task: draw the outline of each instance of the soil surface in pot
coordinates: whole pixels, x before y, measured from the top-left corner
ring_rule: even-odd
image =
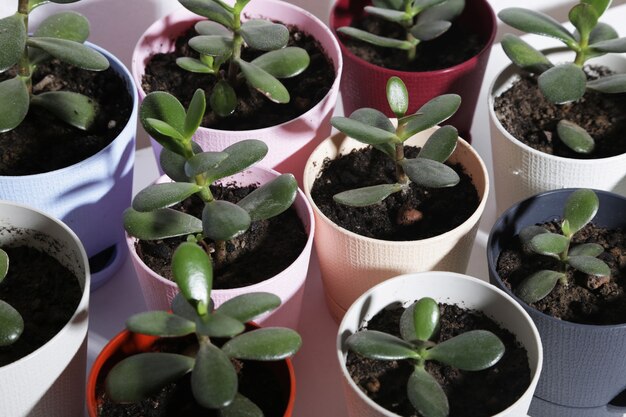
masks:
[[[259,92],[252,88],[242,79],[236,87],[238,103],[234,113],[226,118],[219,117],[208,106],[201,126],[215,129],[235,131],[259,129],[277,125],[295,119],[308,111],[323,99],[330,90],[335,79],[335,71],[331,60],[326,55],[317,40],[294,26],[288,26],[290,31],[289,46],[301,47],[309,53],[310,59],[309,67],[300,75],[290,78],[280,80],[290,93],[290,103],[280,104],[272,102]],[[213,75],[192,73],[181,69],[175,62],[178,57],[191,57],[198,58],[199,54],[188,46],[189,39],[198,33],[192,28],[176,39],[176,51],[165,54],[155,54],[147,64],[142,81],[142,88],[147,93],[154,91],[167,91],[175,96],[187,107],[196,89],[202,88],[209,98],[217,79]],[[263,53],[244,47],[242,51],[242,59],[249,62]]]
[[[522,396],[530,384],[530,371],[526,350],[519,344],[514,335],[480,312],[461,308],[455,305],[440,304],[441,319],[439,336],[432,340],[439,343],[470,330],[489,330],[498,336],[504,344],[506,349],[504,356],[495,366],[482,371],[463,371],[432,361],[426,362],[426,370],[435,377],[446,393],[450,407],[450,417],[486,417],[494,415],[510,406]],[[411,404],[406,393],[406,384],[413,370],[413,365],[409,360],[393,361],[371,360],[349,352],[346,365],[353,380],[371,399],[383,407],[399,415],[406,417],[422,417]],[[400,317],[405,309],[396,305],[381,311],[368,322],[367,329],[381,331],[400,337],[399,327]]]
[[[460,164],[449,165],[460,175],[460,183],[453,187],[434,189],[421,188],[412,182],[407,193],[398,192],[389,196],[381,203],[365,207],[351,207],[334,202],[333,196],[339,192],[362,187],[395,182],[395,164],[388,156],[377,150],[369,147],[353,151],[334,160],[326,160],[320,176],[315,180],[310,194],[320,210],[337,225],[360,235],[383,240],[402,241],[424,239],[450,231],[464,222],[474,213],[480,202],[479,197],[470,177]],[[405,157],[410,158],[416,157],[420,148],[405,145]],[[417,216],[422,215],[421,220],[411,221]]]
[[[101,72],[86,71],[55,60],[39,65],[33,76],[33,93],[38,94],[51,91],[68,91],[80,93],[93,99],[100,105],[97,118],[89,131],[84,131],[65,124],[44,110],[32,105],[25,120],[14,130],[0,134],[0,175],[14,176],[36,174],[60,169],[77,163],[88,158],[102,150],[116,138],[128,122],[132,111],[132,98],[129,94],[125,82],[110,68]],[[0,81],[16,76],[16,67],[0,75]]]
[[[0,298],[10,304],[22,315],[24,322],[24,331],[16,343],[10,346],[0,347],[0,367],[11,363],[29,354],[45,344],[61,330],[71,318],[76,310],[82,296],[82,291],[77,278],[72,272],[62,265],[52,256],[33,248],[23,246],[11,248],[3,248],[9,256],[10,262],[8,274],[0,286]]]
[[[593,224],[589,224],[574,235],[572,246],[582,243],[598,243],[606,250],[598,257],[608,264],[611,270],[611,277],[593,277],[568,267],[568,288],[558,283],[556,287],[547,297],[530,305],[538,310],[556,318],[582,324],[605,325],[626,323],[626,232],[621,229],[606,229]],[[514,290],[520,282],[534,272],[544,269],[559,270],[560,266],[558,261],[550,257],[535,254],[523,249],[517,236],[502,250],[497,263],[497,272],[507,287]],[[555,233],[560,233],[560,228],[556,221],[539,225]]]
[[[431,71],[453,67],[477,55],[485,45],[486,41],[481,39],[479,35],[470,32],[461,26],[453,23],[450,29],[440,37],[430,41],[422,42],[417,46],[416,59],[412,61],[408,60],[406,51],[393,48],[385,48],[373,45],[344,35],[340,35],[342,42],[358,57],[375,65],[394,70],[415,72],[422,71]],[[388,21],[376,16],[367,15],[353,21],[352,26],[377,35],[397,39],[406,39],[405,30],[400,24]]]
[[[295,209],[292,207],[279,215],[267,220],[253,222],[249,230],[240,236],[227,242],[225,259],[221,264],[217,263],[214,255],[214,289],[229,289],[252,285],[270,278],[281,272],[294,262],[306,245],[307,235]],[[154,241],[139,241],[136,246],[138,255],[156,273],[172,281],[171,261],[174,251],[185,239],[180,237]],[[242,187],[226,184],[226,186],[212,186],[211,190],[215,198],[236,203],[255,189],[256,185]],[[193,196],[173,208],[200,218],[204,204],[199,198]],[[211,253],[215,248],[214,242],[206,239],[206,247]]]
[[[619,155],[626,152],[626,137],[623,133],[626,129],[626,94],[603,94],[587,91],[581,100],[563,105],[556,105],[546,100],[537,85],[537,78],[532,75],[525,75],[494,100],[494,109],[498,119],[509,133],[528,146],[545,153],[563,157],[580,159],[603,158]],[[563,119],[576,123],[583,128],[594,138],[596,145],[594,151],[588,154],[582,154],[572,151],[560,141],[556,129],[558,122]],[[585,70],[589,79],[596,79],[600,75],[607,75],[612,72],[605,67],[587,66]]]

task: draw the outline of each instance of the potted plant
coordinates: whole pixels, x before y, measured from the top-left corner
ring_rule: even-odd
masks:
[[[123,230],[120,226],[122,213],[131,200],[136,122],[136,90],[127,69],[113,56],[99,47],[85,42],[89,34],[89,23],[82,15],[69,11],[51,15],[29,36],[29,14],[36,8],[48,2],[20,0],[16,14],[0,19],[0,35],[3,46],[0,55],[0,101],[3,111],[0,121],[0,146],[2,152],[0,167],[0,198],[30,204],[60,218],[76,232],[83,242],[93,265],[93,289],[102,284],[122,263],[125,257]]]
[[[154,311],[134,315],[127,320],[127,328],[132,332],[160,338],[147,343],[150,349],[142,352],[122,350],[118,339],[130,339],[128,332],[122,333],[113,342],[119,351],[107,346],[97,360],[90,376],[87,394],[90,417],[105,415],[113,409],[128,409],[127,403],[138,413],[142,406],[154,407],[154,402],[144,401],[155,397],[162,410],[175,409],[177,414],[204,413],[208,415],[253,416],[290,415],[294,397],[289,396],[288,404],[272,404],[282,400],[282,393],[264,389],[263,384],[276,384],[276,381],[255,378],[272,376],[272,371],[259,374],[254,361],[282,361],[294,355],[301,346],[301,338],[294,330],[283,328],[246,329],[246,323],[258,315],[280,306],[280,298],[270,293],[252,293],[235,297],[214,310],[210,296],[213,279],[212,261],[206,252],[194,242],[188,241],[178,247],[172,259],[174,275],[181,292],[172,302],[172,312]],[[250,395],[263,399],[263,405],[255,403]],[[181,392],[191,390],[191,399]],[[271,411],[260,408],[272,405]],[[290,380],[291,391],[296,381]],[[169,386],[173,383],[177,384],[174,390]],[[274,398],[262,398],[265,394]],[[104,396],[97,392],[105,390]]]
[[[345,69],[341,87],[342,97],[345,114],[350,114],[358,108],[367,107],[383,110],[388,116],[393,115],[387,109],[383,86],[391,76],[400,77],[406,82],[412,101],[409,113],[413,112],[433,98],[446,93],[454,93],[463,97],[463,104],[450,122],[459,129],[461,136],[471,141],[470,128],[480,88],[497,28],[495,15],[488,2],[481,0],[470,1],[466,8],[464,0],[429,1],[395,0],[338,0],[330,15],[330,26],[337,33],[345,63]],[[362,88],[365,84],[372,88]]]
[[[214,294],[216,306],[237,295],[259,290],[277,293],[286,305],[280,312],[282,320],[295,326],[298,320],[303,287],[308,268],[313,232],[312,212],[292,175],[250,167],[266,155],[268,148],[262,141],[251,139],[236,143],[219,152],[202,152],[192,139],[205,111],[206,102],[203,90],[197,89],[186,113],[179,101],[167,92],[150,93],[142,103],[140,117],[143,127],[165,147],[160,156],[161,166],[167,175],[135,196],[132,206],[124,213],[124,226],[130,236],[128,242],[146,302],[150,308],[165,309],[177,291],[176,285],[166,274],[172,274],[169,256],[181,240],[198,236],[198,242],[212,257],[217,273]],[[179,202],[183,205],[169,208]]]
[[[338,320],[353,301],[370,287],[397,274],[424,270],[441,269],[464,272],[488,191],[488,179],[484,163],[470,145],[458,138],[456,130],[449,125],[438,129],[433,127],[453,115],[460,103],[460,97],[453,95],[440,96],[423,105],[415,114],[405,115],[408,107],[408,94],[401,80],[394,77],[388,81],[387,92],[390,106],[398,118],[397,127],[381,112],[368,108],[357,110],[348,118],[334,118],[332,124],[345,134],[327,138],[310,157],[305,169],[304,187],[316,215],[316,247],[328,305],[333,316]]]
[[[626,72],[626,60],[612,52],[625,52],[624,38],[619,38],[615,29],[599,20],[611,1],[578,2],[570,11],[569,19],[577,30],[573,33],[550,17],[538,12],[518,8],[504,9],[499,15],[504,22],[520,30],[556,38],[567,46],[540,52],[523,40],[511,34],[506,34],[502,41],[503,49],[513,62],[500,73],[491,86],[489,103],[490,111],[494,171],[497,187],[496,198],[499,213],[521,200],[541,192],[564,187],[587,187],[611,191],[626,189],[622,180],[625,176],[626,146],[618,133],[624,121],[620,93],[626,91],[623,72]]]
[[[63,223],[37,210],[19,204],[2,201],[0,205],[0,277],[0,340],[0,377],[4,383],[0,385],[0,415],[21,416],[80,415],[84,408],[84,396],[80,393],[85,382],[89,292],[90,283],[87,256],[77,236]]]
[[[542,347],[537,330],[527,313],[502,291],[478,279],[452,272],[426,272],[398,276],[375,286],[358,298],[348,310],[340,325],[337,338],[337,356],[341,368],[350,416],[382,416],[389,417],[402,415],[445,416],[517,416],[526,415],[542,368]],[[495,365],[497,369],[475,372]],[[466,371],[450,370],[463,367]],[[508,382],[496,382],[502,377]]]
[[[590,414],[611,415],[609,403],[623,390],[625,383],[623,340],[626,327],[623,311],[618,306],[623,303],[620,253],[624,251],[623,234],[624,223],[621,217],[615,216],[626,204],[624,197],[602,191],[565,189],[539,194],[514,205],[497,220],[490,234],[487,249],[490,281],[516,299],[528,312],[537,326],[544,344],[545,366],[536,394],[539,399],[539,410],[544,404],[550,406],[549,410],[563,416],[586,408]]]
[[[189,10],[182,9],[154,23],[139,40],[133,54],[133,73],[142,97],[149,91],[165,90],[173,94],[186,105],[197,87],[204,89],[209,97],[221,97],[222,109],[209,111],[195,139],[204,150],[220,150],[236,142],[254,137],[268,143],[268,156],[260,166],[278,169],[282,172],[293,172],[299,177],[302,164],[316,144],[331,133],[327,122],[334,111],[342,68],[341,56],[337,43],[329,29],[311,14],[291,4],[275,0],[235,1],[233,7],[222,2],[204,2],[181,0],[181,4]],[[180,79],[162,86],[163,77],[156,73],[161,66]],[[185,33],[201,34],[187,45]],[[229,74],[226,79],[211,74],[220,70]],[[272,51],[260,56],[253,50]],[[303,63],[309,66],[302,73]],[[235,100],[234,88],[239,99]],[[154,148],[157,156],[160,148]]]

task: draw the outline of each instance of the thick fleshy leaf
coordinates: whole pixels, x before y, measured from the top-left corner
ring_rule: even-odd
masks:
[[[363,9],[369,14],[380,17],[384,19],[393,22],[400,23],[411,20],[411,16],[404,11],[381,8],[373,6],[367,6]]]
[[[424,10],[439,4],[443,3],[445,0],[413,0],[412,2],[413,4],[412,9],[413,13],[418,13]]]
[[[403,5],[403,0],[372,0],[372,4],[376,7],[389,9],[398,10],[402,9]]]
[[[432,21],[439,20],[452,21],[461,14],[465,6],[465,0],[447,0],[445,1],[430,7],[419,13],[418,22]]]
[[[338,203],[341,204],[354,207],[363,207],[379,203],[387,198],[391,194],[401,191],[403,187],[401,184],[395,183],[397,184],[383,184],[359,188],[338,193],[333,196],[333,200]]]
[[[450,157],[456,148],[458,136],[457,130],[452,126],[447,125],[442,127],[434,132],[423,146],[418,155],[419,158],[424,158],[429,159],[443,163]]]
[[[501,359],[505,351],[505,347],[501,340],[494,334],[485,330],[474,330],[459,335],[440,343],[427,351],[426,359],[431,359],[452,366],[461,370],[474,371],[478,371],[491,367]]]
[[[27,37],[26,29],[24,24],[23,17],[19,13],[0,19],[0,73],[11,67],[18,62],[24,50]]]
[[[404,116],[408,109],[409,99],[408,92],[404,83],[399,77],[392,76],[387,82],[386,88],[387,100],[392,111],[398,119]],[[391,122],[385,117],[392,128]]]
[[[198,233],[202,231],[202,224],[201,220],[188,214],[169,209],[161,209],[149,212],[139,212],[131,208],[129,208],[124,211],[123,217],[125,230],[132,236],[144,240],[155,240]]]
[[[404,340],[389,334],[377,331],[369,330],[360,331],[349,336],[346,340],[347,347],[352,351],[358,354],[371,359],[389,360],[402,359],[420,359],[419,355],[415,350],[412,344]]]
[[[41,49],[62,61],[85,70],[99,71],[106,70],[109,66],[109,62],[105,56],[87,46],[80,43],[69,40],[49,37],[32,37],[27,40],[28,45]]]
[[[194,94],[188,108],[184,123],[184,135],[187,137],[192,137],[200,125],[206,109],[206,101],[204,91],[201,89],[197,89]]]
[[[338,32],[362,41],[378,46],[407,50],[411,48],[412,46],[411,42],[405,40],[401,40],[375,35],[363,30],[351,27],[342,27],[337,29]]]
[[[0,108],[3,108],[0,112],[0,133],[11,130],[18,126],[24,119],[28,113],[29,105],[29,95],[27,87],[20,77],[16,77],[0,82]]]
[[[184,171],[186,176],[191,178],[197,175],[202,174],[216,167],[230,155],[225,152],[212,152],[208,151],[195,154],[194,156],[187,160],[184,166]]]
[[[542,73],[538,78],[538,83],[539,87],[546,99],[556,104],[562,104],[580,99],[584,96],[587,80],[584,71],[579,67],[573,64],[562,64],[551,68]]]
[[[437,381],[422,367],[415,367],[407,383],[407,395],[414,408],[422,415],[429,417],[447,417],[449,413],[449,405],[445,393]]]
[[[225,407],[233,401],[238,390],[238,380],[236,372],[228,357],[217,347],[209,343],[201,343],[200,348],[197,354],[191,378],[191,385],[194,398],[203,407],[212,409]]]
[[[554,288],[559,280],[565,278],[565,274],[556,271],[548,270],[543,270],[536,272],[523,280],[516,289],[516,294],[527,303],[533,303],[546,297]]]
[[[195,303],[196,309],[200,316],[207,314],[210,303],[210,295],[213,279],[213,270],[211,260],[208,254],[198,244],[190,242],[182,242],[173,254],[171,264],[173,277],[181,292],[190,303]]]
[[[523,69],[532,73],[540,74],[552,67],[553,65],[547,57],[541,52],[537,50],[517,36],[507,33],[502,38],[501,44],[504,51],[514,64]]]
[[[424,341],[430,340],[436,333],[438,331],[439,325],[440,312],[438,303],[433,298],[425,297],[416,302],[412,312],[412,318],[414,329],[414,334],[417,340]]]
[[[593,50],[603,52],[618,53],[622,53],[626,52],[626,36],[621,38],[601,41],[595,43],[590,46]]]
[[[178,153],[182,152],[179,146],[173,147],[170,137],[161,133],[154,127],[145,121],[148,119],[156,119],[168,124],[176,131],[180,133],[184,132],[184,126],[186,115],[185,109],[179,101],[171,94],[164,92],[154,92],[147,95],[141,105],[139,113],[139,118],[144,128],[148,133],[151,136],[164,146],[174,152]]]
[[[597,15],[598,16],[602,16],[602,15],[606,10],[609,6],[611,2],[611,0],[581,0],[582,3],[587,4],[588,4],[593,7]]]
[[[608,93],[613,94],[622,93],[626,92],[626,74],[614,74],[616,75],[611,75],[587,82],[587,88],[596,91],[603,93]]]
[[[178,380],[193,369],[195,359],[179,354],[156,352],[136,354],[125,359],[113,367],[106,378],[105,386],[108,396],[114,401],[120,403],[131,403],[140,401],[159,391],[163,387]]]
[[[564,42],[568,45],[575,45],[575,40],[571,33],[566,28],[553,18],[543,13],[528,9],[514,7],[502,10],[498,13],[498,17],[507,24],[517,29],[525,32],[548,36],[558,39]]]
[[[147,212],[172,206],[182,201],[201,190],[203,188],[193,183],[185,182],[172,182],[170,183],[163,183],[150,185],[139,192],[134,198],[132,202],[133,209],[140,212]]]
[[[221,117],[226,117],[232,114],[235,110],[237,106],[237,98],[235,90],[232,87],[226,80],[219,80],[215,85],[211,93],[210,100],[210,108]]]
[[[173,297],[171,304],[171,309],[174,314],[181,317],[185,318],[190,321],[194,323],[198,315],[196,309],[186,300],[183,294],[179,292]],[[210,312],[212,309],[212,303],[209,309]]]
[[[196,51],[202,54],[212,56],[226,56],[231,53],[233,46],[233,41],[230,37],[215,35],[200,35],[189,40],[189,46]]]
[[[557,256],[566,250],[569,244],[569,240],[567,237],[553,233],[544,233],[534,236],[529,243],[529,248],[534,252],[538,254],[544,255]]]
[[[579,3],[572,8],[569,13],[569,19],[583,39],[587,39],[598,22],[599,16],[594,7],[585,3]]]
[[[245,78],[250,85],[272,101],[278,103],[288,103],[290,99],[289,93],[283,84],[277,79],[264,70],[251,63],[238,59],[237,62]]]
[[[263,361],[272,361],[281,360],[292,356],[298,351],[302,344],[302,340],[298,333],[291,329],[274,327],[268,327],[251,331],[240,335],[228,341],[222,348],[228,357],[233,358]]]
[[[519,236],[521,241],[523,245],[529,244],[532,239],[537,235],[541,234],[550,233],[545,228],[535,225],[529,225],[524,228],[520,231]]]
[[[460,179],[457,173],[450,167],[440,162],[424,158],[416,158],[412,159],[403,159],[400,163],[408,177],[419,186],[430,188],[435,188],[452,187],[459,183]]]
[[[0,347],[11,345],[17,341],[23,332],[24,328],[24,324],[23,319],[19,312],[5,301],[0,300]]]
[[[9,266],[9,259],[8,255],[4,250],[0,248],[0,283],[3,281],[6,276],[8,272]]]
[[[257,292],[239,295],[223,303],[216,311],[220,313],[238,320],[243,323],[247,322],[262,314],[273,310],[279,307],[281,303],[281,298],[274,294],[263,292]]]
[[[233,337],[241,333],[246,329],[243,323],[233,318],[218,312],[214,312],[211,314],[200,317],[196,317],[195,321],[196,325],[196,332],[200,335],[204,335],[209,337],[226,338]]]
[[[251,220],[247,211],[233,203],[227,201],[215,200],[206,204],[203,210],[202,220],[204,236],[215,241],[226,241],[238,236],[247,231],[250,226]]]
[[[176,145],[182,147],[182,143],[185,141],[183,134],[172,126],[165,122],[160,120],[151,118],[144,119],[144,126],[148,127],[153,130],[166,137],[173,139]],[[171,149],[171,146],[167,147]]]
[[[572,122],[562,119],[557,123],[557,132],[560,139],[565,145],[575,152],[585,154],[591,153],[595,149],[595,144],[594,140],[588,132],[576,124]]]
[[[50,92],[46,92],[33,96],[31,100],[31,104],[45,109],[59,119],[68,124],[82,130],[89,130],[96,118],[99,108],[98,103],[91,98],[81,94],[68,91],[54,91]]]
[[[609,266],[603,261],[595,257],[591,256],[586,256],[583,255],[579,256],[569,256],[568,261],[569,265],[575,269],[589,275],[600,276],[610,276],[611,272]]]
[[[179,337],[194,333],[196,327],[193,321],[190,321],[185,318],[163,311],[150,311],[136,314],[127,319],[126,324],[127,329],[135,333],[165,337]]]
[[[599,200],[595,192],[589,189],[580,189],[573,192],[568,198],[565,205],[563,216],[569,222],[571,233],[574,234],[581,229],[595,217],[599,207]]]
[[[256,50],[267,51],[277,50],[285,47],[289,40],[289,31],[286,26],[268,21],[263,19],[253,19],[242,23],[240,31],[241,35],[248,46]]]
[[[159,162],[163,172],[173,180],[179,182],[189,182],[190,180],[186,174],[184,169],[186,161],[185,157],[169,150],[170,149],[164,148],[159,157]],[[203,151],[196,142],[191,142],[192,147],[194,154],[200,153]]]
[[[568,253],[568,256],[572,257],[577,256],[587,256],[596,257],[604,252],[604,248],[600,245],[596,243],[582,243],[584,244],[579,244],[571,248]]]
[[[589,40],[589,44],[592,45],[595,43],[608,40],[615,39],[619,37],[618,32],[611,26],[603,22],[599,22],[592,32],[591,32]]]
[[[223,25],[213,21],[209,20],[203,20],[196,23],[194,27],[196,31],[199,35],[204,35],[211,36],[209,35],[231,36],[231,31]]]
[[[251,166],[264,158],[268,151],[267,145],[263,141],[252,139],[240,141],[224,149],[223,152],[230,155],[216,167],[208,171],[206,175],[210,182],[212,182],[218,179],[233,175]]]
[[[411,28],[410,33],[417,39],[421,41],[428,41],[436,38],[440,36],[446,32],[451,26],[451,22],[442,20],[437,20],[433,21],[427,21],[419,23]]]
[[[183,69],[190,72],[197,73],[208,73],[206,74],[214,73],[213,69],[198,59],[186,57],[176,58],[176,64]]]
[[[82,15],[73,11],[65,11],[49,16],[42,22],[34,33],[35,37],[48,37],[65,39],[81,43],[85,42],[89,36],[90,30],[89,21]]]
[[[233,15],[213,1],[211,0],[179,0],[180,3],[186,8],[194,13],[198,14],[229,28],[232,28],[234,23],[234,19]]]
[[[392,132],[376,127],[371,126],[360,121],[351,118],[339,117],[332,117],[331,122],[332,126],[348,136],[367,144],[380,144],[390,142],[398,142],[399,138]]]
[[[237,203],[237,205],[247,211],[252,221],[264,220],[279,215],[290,207],[295,200],[298,189],[298,185],[295,177],[291,174],[281,174],[280,176],[256,189]]]
[[[254,59],[250,63],[265,71],[276,78],[290,78],[301,74],[310,65],[310,58],[308,52],[302,48],[296,47],[286,47],[281,49],[268,52]]]
[[[413,115],[408,120],[408,122],[398,129],[398,134],[403,141],[407,139],[415,134],[441,123],[451,117],[458,109],[461,103],[461,97],[455,94],[446,94],[437,97],[427,102]]]
[[[237,393],[232,403],[224,408],[220,409],[220,417],[264,417],[262,410],[251,401],[242,395]]]
[[[395,128],[387,116],[381,112],[375,109],[369,108],[362,108],[354,111],[349,117],[351,120],[355,120],[370,126],[390,132],[395,134]]]

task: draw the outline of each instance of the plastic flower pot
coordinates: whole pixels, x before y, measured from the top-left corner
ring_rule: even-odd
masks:
[[[575,407],[569,407],[553,403],[543,400],[536,396],[531,403],[529,414],[535,417],[623,417],[626,413],[626,407],[612,406],[611,404],[600,407],[585,408]]]
[[[92,275],[92,291],[107,281],[123,263],[127,252],[124,246],[124,230],[122,226],[122,212],[131,202],[137,119],[137,96],[136,87],[130,73],[118,59],[105,50],[90,43],[85,43],[106,56],[112,68],[124,82],[133,101],[132,110],[128,121],[119,135],[106,147],[96,154],[76,164],[57,170],[39,174],[20,176],[0,176],[0,199],[13,201],[31,205],[62,220],[76,233],[82,242],[90,258],[108,249],[112,252],[103,268]]]
[[[527,313],[507,294],[483,281],[463,274],[436,271],[402,275],[388,280],[375,286],[362,295],[350,306],[339,327],[336,345],[337,356],[341,370],[349,417],[397,417],[397,414],[390,412],[373,401],[356,385],[350,376],[345,364],[347,355],[345,339],[358,330],[378,312],[391,304],[399,303],[407,305],[423,297],[430,297],[439,302],[459,305],[465,308],[480,311],[500,324],[516,336],[517,340],[527,351],[531,376],[531,382],[528,388],[516,402],[493,417],[515,417],[526,416],[542,369],[542,344],[537,329]]]
[[[496,17],[487,0],[472,0],[467,2],[464,12],[453,24],[458,24],[472,32],[478,34],[485,44],[479,53],[468,60],[449,68],[431,71],[412,72],[389,69],[372,64],[356,56],[340,40],[341,51],[344,59],[344,69],[341,87],[344,113],[348,115],[357,109],[367,107],[378,109],[393,117],[388,105],[385,92],[387,80],[393,76],[400,77],[406,85],[411,99],[407,114],[413,113],[429,100],[446,93],[455,93],[464,98],[460,108],[450,120],[450,124],[458,128],[460,135],[471,143],[470,130],[475,109],[491,49],[497,29]],[[330,25],[334,32],[340,27],[349,26],[363,15],[365,6],[369,4],[369,0],[338,0],[331,12]]]
[[[496,268],[498,259],[504,247],[508,247],[522,228],[526,226],[561,218],[565,201],[573,189],[565,189],[538,194],[511,207],[502,214],[492,228],[487,247],[487,258],[491,283],[504,290],[525,308],[539,329],[543,343],[545,364],[536,394],[540,399],[559,405],[584,408],[605,407],[621,392],[626,388],[626,323],[618,325],[594,325],[578,324],[554,318],[529,306],[511,292],[499,277]],[[599,211],[593,220],[594,224],[611,229],[626,227],[626,218],[622,215],[626,210],[626,198],[609,192],[596,191],[600,202]],[[569,416],[574,414],[561,414]]]
[[[315,224],[312,209],[302,191],[300,189],[293,204],[308,236],[304,249],[295,261],[281,272],[273,277],[253,285],[231,289],[213,289],[211,295],[216,308],[224,302],[238,295],[253,292],[269,292],[278,295],[282,301],[281,306],[269,315],[259,317],[255,322],[260,323],[296,328],[299,320],[305,281],[307,274],[312,247]],[[142,291],[148,310],[168,310],[173,297],[178,293],[178,287],[174,282],[159,275],[148,267],[137,254],[135,247],[136,239],[127,235],[127,243],[131,253],[131,257]],[[242,185],[255,184],[265,184],[279,175],[276,171],[269,169],[255,166],[233,176],[225,178],[220,182],[224,184],[236,183]],[[168,176],[163,176],[156,182],[164,182],[169,181]]]
[[[478,224],[485,207],[489,188],[489,181],[485,165],[474,149],[464,140],[460,138],[456,149],[448,161],[452,163],[460,163],[471,178],[480,199],[479,207],[465,222],[450,231],[430,238],[411,241],[390,241],[361,236],[337,225],[319,210],[311,196],[311,189],[315,180],[320,174],[326,159],[334,159],[353,150],[367,147],[363,144],[340,133],[326,139],[312,154],[306,164],[304,178],[304,190],[313,208],[316,219],[315,244],[325,291],[327,304],[332,315],[338,323],[347,309],[360,295],[373,286],[391,277],[405,273],[435,270],[446,270],[464,273],[467,267],[474,240],[478,229]],[[406,141],[405,145],[422,146],[437,127],[419,133]]]
[[[317,144],[330,134],[331,128],[329,121],[335,107],[342,70],[342,59],[338,44],[328,27],[310,13],[289,3],[277,0],[255,0],[246,6],[243,18],[262,17],[290,25],[295,25],[318,40],[327,56],[332,60],[335,70],[336,78],[329,92],[316,106],[297,118],[275,126],[260,129],[239,131],[228,131],[201,127],[193,138],[206,151],[221,150],[232,144],[245,139],[255,138],[264,141],[269,147],[268,155],[258,164],[268,168],[275,168],[281,172],[292,172],[300,182],[302,167],[308,156]],[[141,82],[147,63],[153,54],[170,52],[174,50],[176,38],[192,27],[194,23],[204,18],[190,12],[185,9],[181,9],[155,22],[142,36],[135,47],[132,62],[132,70],[142,101],[146,94],[141,88]],[[161,149],[159,144],[152,140],[153,148],[158,159]]]
[[[608,158],[588,159],[575,159],[547,154],[524,144],[506,131],[496,116],[494,108],[494,99],[512,86],[519,77],[520,70],[511,63],[496,77],[490,88],[489,107],[496,201],[498,214],[502,212],[515,203],[538,193],[551,190],[568,187],[598,189],[626,194],[626,153]],[[620,73],[626,72],[626,59],[614,54],[592,59],[588,63],[606,66]],[[573,55],[562,48],[553,48],[543,51],[554,62],[571,62]]]
[[[59,332],[43,346],[26,356],[10,364],[0,367],[0,416],[48,417],[53,416],[81,416],[84,408],[84,397],[82,393],[85,382],[90,276],[87,256],[81,242],[73,231],[60,221],[36,209],[6,201],[0,201],[0,247],[27,245],[38,249],[52,256],[77,276],[82,292],[82,296],[78,306],[71,318]]]

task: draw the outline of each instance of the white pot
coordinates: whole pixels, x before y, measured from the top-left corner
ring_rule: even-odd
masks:
[[[507,294],[484,281],[465,275],[449,272],[425,272],[399,276],[381,283],[365,293],[355,301],[345,314],[338,331],[336,351],[342,374],[349,417],[399,417],[370,400],[354,382],[350,376],[345,365],[347,354],[345,343],[346,338],[354,333],[383,308],[398,302],[406,306],[423,297],[430,297],[441,303],[456,304],[464,308],[479,310],[500,324],[514,334],[518,342],[527,350],[532,382],[522,396],[515,403],[493,417],[519,417],[526,416],[542,369],[542,347],[538,331],[528,314]]]
[[[43,251],[54,257],[77,276],[83,293],[80,302],[70,321],[50,340],[46,344],[30,354],[12,363],[0,368],[0,416],[7,417],[81,417],[84,412],[84,389],[85,383],[89,293],[90,281],[88,262],[85,250],[75,234],[63,223],[37,210],[17,204],[0,200],[0,246],[12,246],[25,244]]]

